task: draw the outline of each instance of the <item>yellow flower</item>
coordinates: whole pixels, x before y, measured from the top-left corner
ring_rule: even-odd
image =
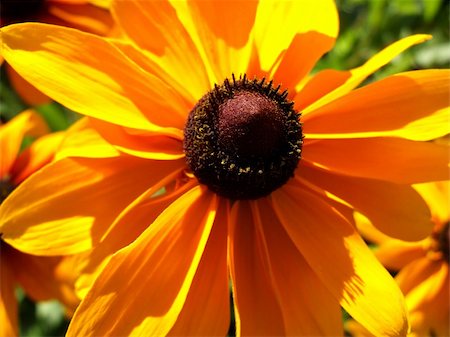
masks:
[[[72,129],[57,160],[16,190],[0,214],[0,225],[6,241],[25,251],[48,255],[71,254],[94,248],[80,285],[85,293],[94,277],[101,273],[77,310],[68,332],[69,336],[125,335],[225,335],[229,325],[229,284],[231,280],[238,335],[342,335],[341,306],[370,331],[383,336],[405,335],[409,329],[402,296],[394,281],[369,250],[350,221],[353,208],[366,215],[387,234],[408,240],[419,240],[428,235],[432,227],[426,205],[409,184],[444,179],[448,173],[448,147],[423,141],[447,134],[449,70],[433,70],[402,73],[355,90],[367,77],[407,48],[430,38],[426,35],[410,36],[391,45],[360,67],[349,71],[327,70],[308,76],[316,61],[332,48],[338,32],[338,15],[333,1],[127,1],[113,1],[112,12],[131,42],[121,42],[55,26],[39,24],[16,25],[3,28],[3,55],[20,74],[55,100],[88,117]],[[25,229],[15,236],[12,225]],[[299,124],[297,111],[301,111],[303,127]],[[164,187],[164,195],[156,195]]]
[[[57,298],[72,312],[79,303],[74,291],[75,276],[70,268],[75,259],[64,257],[39,257],[20,252],[1,240],[0,245],[0,274],[1,278],[0,303],[0,336],[18,336],[17,311],[17,301],[15,297],[15,288],[18,284],[23,288],[26,294],[36,301]],[[0,189],[1,194],[0,207],[11,192],[27,177],[41,168],[51,160],[62,139],[62,133],[56,133],[45,135],[48,131],[44,121],[31,109],[18,115],[9,122],[0,126]],[[19,153],[24,135],[42,136],[23,151]]]
[[[411,324],[411,336],[450,336],[450,308],[449,291],[450,287],[449,272],[449,240],[450,236],[449,227],[450,215],[449,200],[450,194],[449,181],[442,182],[414,185],[426,201],[430,208],[434,225],[432,234],[423,240],[415,242],[406,242],[390,238],[377,231],[364,217],[358,216],[357,223],[364,236],[379,245],[376,255],[387,268],[398,273],[395,278],[405,296],[406,302]],[[358,331],[355,336],[366,336],[371,335],[355,323],[351,323],[350,328],[352,332]]]
[[[105,36],[111,34],[113,30],[113,21],[109,12],[105,9],[109,8],[110,0],[3,0],[0,15],[0,26],[4,26],[13,23],[26,22],[28,21],[50,23],[79,29],[85,31]],[[5,67],[10,82],[16,91],[25,102],[30,105],[38,105],[50,102],[49,98],[37,90],[6,64]]]

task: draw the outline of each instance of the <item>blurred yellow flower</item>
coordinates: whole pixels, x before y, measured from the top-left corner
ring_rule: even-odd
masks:
[[[1,279],[0,300],[0,336],[18,336],[18,327],[17,320],[18,312],[15,294],[15,287],[20,286],[30,298],[37,301],[51,299],[59,299],[66,307],[69,313],[73,312],[79,301],[74,291],[75,276],[72,265],[75,259],[66,257],[40,257],[23,253],[15,249],[0,239],[0,275]],[[21,113],[7,123],[0,126],[0,209],[10,193],[25,179],[51,161],[63,137],[62,133],[56,133],[45,135],[48,131],[46,124],[34,111],[28,110]],[[24,150],[19,153],[24,136],[40,137]]]
[[[229,325],[229,281],[231,277],[237,335],[339,335],[343,333],[340,305],[375,335],[404,336],[409,329],[401,291],[362,240],[350,219],[354,208],[369,217],[384,233],[407,240],[419,240],[429,234],[432,226],[426,205],[409,184],[444,179],[448,173],[448,147],[424,141],[447,134],[449,70],[431,70],[402,73],[355,90],[367,77],[409,47],[430,38],[426,35],[413,35],[391,45],[359,67],[348,71],[325,70],[309,76],[315,62],[332,48],[338,33],[338,15],[333,1],[112,1],[113,14],[130,41],[117,41],[51,25],[25,24],[3,28],[3,56],[21,75],[52,98],[71,109],[89,117],[72,128],[56,161],[17,189],[0,214],[0,228],[9,244],[29,252],[52,255],[77,253],[94,248],[79,289],[83,294],[99,276],[76,312],[68,331],[68,336],[129,335],[226,335]],[[12,223],[27,229],[15,237]],[[41,201],[45,185],[46,203]]]
[[[395,278],[405,296],[411,324],[411,336],[450,336],[450,298],[449,291],[450,287],[449,272],[449,248],[450,194],[449,181],[426,184],[421,184],[414,186],[424,198],[430,207],[433,221],[435,225],[432,234],[423,240],[416,242],[405,242],[387,237],[375,229],[363,217],[358,217],[357,223],[364,236],[380,245],[375,254],[387,268],[398,273]],[[369,333],[353,322],[349,326],[355,336],[371,336]]]

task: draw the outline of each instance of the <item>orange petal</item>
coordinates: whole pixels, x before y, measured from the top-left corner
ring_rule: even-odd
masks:
[[[13,68],[6,64],[5,68],[8,75],[8,79],[11,85],[15,91],[26,104],[34,106],[44,104],[51,102],[50,98],[38,90],[17,73]]]
[[[284,1],[280,2],[264,1],[259,1],[254,30],[256,46],[259,54],[262,69],[267,71],[271,69],[285,50],[289,55],[280,71],[280,79],[289,80],[293,75],[298,82],[297,76],[292,73],[306,74],[317,56],[333,46],[333,40],[338,36],[339,24],[338,14],[334,1],[325,1]],[[310,41],[313,36],[321,38],[311,48],[318,48],[311,53],[309,53],[310,46],[300,54],[300,46]],[[299,60],[297,64],[292,63],[296,55]],[[309,37],[295,37],[307,33]],[[286,70],[291,65],[290,73]],[[287,49],[291,46],[292,50]],[[311,34],[307,32],[316,32]]]
[[[119,126],[92,119],[91,124],[106,141],[120,151],[137,157],[161,160],[174,160],[184,158],[183,142],[182,141],[183,135],[181,130],[169,137],[156,134],[144,133],[138,133],[139,130],[126,129]]]
[[[54,299],[58,299],[63,303],[74,309],[79,301],[75,294],[74,287],[75,275],[73,272],[70,278],[62,277],[58,273],[58,269],[65,258],[59,257],[43,257],[25,254],[6,245],[2,252],[7,251],[8,257],[8,261],[11,266],[15,266],[13,270],[15,279],[29,297],[36,301],[40,301]]]
[[[422,242],[417,242],[413,243],[396,240],[390,240],[380,245],[375,252],[376,256],[385,267],[391,270],[399,270],[404,267],[411,262],[425,256],[425,252],[423,247]]]
[[[423,315],[423,325],[421,325],[427,329],[426,333],[432,332],[436,334],[436,336],[450,336],[450,311],[449,294],[450,284],[448,267],[448,263],[441,263],[441,269],[436,273],[421,284],[425,294],[432,292],[434,296],[432,297],[427,296],[426,300],[422,302],[420,306],[415,309],[412,309],[412,315],[419,313]],[[413,299],[408,296],[406,297],[407,305]],[[412,329],[417,328],[413,324]],[[437,288],[437,292],[433,290]]]
[[[42,22],[50,23],[75,28],[84,31],[105,36],[109,34],[112,30],[114,23],[110,13],[106,10],[90,4],[85,1],[78,3],[69,3],[67,1],[62,1],[50,3],[47,7],[47,11],[49,15]]]
[[[52,160],[63,139],[65,134],[62,132],[55,132],[39,138],[35,141],[18,156],[11,170],[12,181],[15,185],[19,185],[27,177],[41,168]]]
[[[190,0],[187,2],[189,9],[189,16],[190,21],[186,21],[186,27],[195,40],[204,52],[206,56],[205,64],[211,71],[211,84],[216,83],[222,83],[225,78],[230,78],[232,73],[237,75],[242,74],[246,71],[250,59],[252,43],[250,38],[255,19],[258,3],[258,1],[250,0],[236,0],[212,1]],[[177,10],[181,10],[180,2],[177,7]]]
[[[391,61],[397,56],[407,49],[416,44],[422,43],[430,39],[431,35],[417,34],[402,39],[393,43],[372,57],[362,66],[350,70],[351,76],[347,78],[345,77],[340,78],[341,82],[339,86],[332,91],[316,100],[302,112],[305,116],[320,107],[340,97],[345,95],[351,91],[364,81],[370,75]],[[311,81],[317,81],[319,78],[312,77]]]
[[[386,336],[393,336],[406,335],[408,327],[403,297],[396,284],[389,274],[376,259],[351,224],[347,222],[332,208],[316,195],[308,191],[306,187],[300,188],[293,187],[289,183],[282,188],[272,193],[271,198],[276,212],[281,222],[298,249],[323,283],[349,314],[375,335]]]
[[[3,234],[3,239],[16,248],[22,251],[39,255],[65,255],[77,253],[91,248],[98,243],[117,215],[138,196],[173,169],[183,167],[180,162],[172,161],[155,162],[148,160],[139,160],[129,156],[103,159],[69,158],[60,160],[48,165],[22,183],[3,203],[0,208],[0,230]]]
[[[22,144],[23,139],[25,135],[40,136],[48,132],[48,128],[41,116],[32,110],[27,110],[15,116],[15,117],[4,125],[0,125],[0,179],[8,178],[11,169],[17,157]]]
[[[219,252],[213,248],[212,253],[207,247],[209,243],[214,241],[214,236],[222,231],[212,231],[218,200],[215,195],[199,187],[195,187],[177,200],[159,216],[155,222],[134,242],[114,255],[77,310],[69,327],[67,336],[97,336],[101,335],[130,336],[165,336],[173,327],[182,310],[191,287],[197,288],[193,284],[196,273],[209,254]],[[217,261],[218,270],[224,267],[223,262]],[[201,312],[197,314],[209,317],[209,313]],[[218,238],[221,247],[224,238]],[[211,330],[207,335],[215,333]]]
[[[236,321],[236,336],[277,336],[286,335],[283,319],[283,314],[274,289],[273,290],[269,266],[261,238],[257,234],[249,203],[245,201],[240,201],[234,205],[230,216],[229,251],[230,271],[232,279]]]
[[[86,265],[82,266],[82,273],[77,281],[77,292],[83,299],[95,279],[99,274],[114,253],[136,240],[139,236],[170,204],[196,184],[196,180],[190,180],[188,183],[177,186],[178,180],[183,178],[180,175],[180,169],[173,172],[167,172],[167,176],[162,179],[128,205],[116,218],[103,238],[101,243],[92,250]],[[166,189],[163,194],[159,195],[162,189]],[[175,184],[173,191],[171,185]]]
[[[443,287],[449,287],[448,278],[448,264],[444,263],[432,263],[432,273],[425,278],[423,274],[421,275],[420,280],[418,280],[417,286],[410,290],[405,294],[405,298],[407,306],[409,311],[419,310],[435,300],[440,293]]]
[[[227,261],[227,218],[228,208],[226,200],[222,200],[222,204],[218,209],[214,225],[194,279],[182,310],[169,334],[173,336],[225,336],[229,328],[230,317],[229,288]]]
[[[434,227],[429,210],[425,202],[413,188],[407,185],[401,185],[383,181],[345,176],[304,164],[297,169],[296,175],[299,179],[303,179],[336,196],[352,206],[357,211],[369,218],[374,226],[389,236],[403,240],[414,241],[423,239],[429,235]]]
[[[398,138],[379,138],[364,138],[346,139],[305,141],[303,153],[305,159],[315,163],[319,166],[333,172],[352,176],[384,180],[401,184],[409,184],[448,179],[448,167],[449,157],[448,146],[425,142],[414,141]]]
[[[187,89],[197,101],[210,88],[208,76],[202,60],[196,47],[174,8],[175,4],[170,4],[168,0],[162,1],[130,0],[128,1],[113,1],[112,6],[113,13],[118,23],[131,40],[144,50],[151,52],[147,56]]]
[[[281,61],[273,77],[276,83],[282,83],[283,87],[295,90],[296,86],[307,76],[321,57],[326,53],[333,48],[335,42],[336,36],[332,37],[315,31],[310,31],[295,35],[291,43],[283,56]]]
[[[294,97],[295,107],[297,110],[302,112],[302,115],[307,116],[304,111],[310,105],[325,95],[338,87],[351,77],[351,71],[342,71],[331,69],[325,69],[312,76],[299,91]]]
[[[6,253],[4,250],[4,244],[1,242],[0,269],[1,280],[0,285],[0,335],[3,336],[14,337],[19,335],[18,326],[18,309],[17,300],[15,296],[15,280],[13,279],[13,275],[10,264],[7,262],[8,258]]]
[[[185,121],[184,114],[188,109],[180,95],[153,75],[147,73],[126,57],[108,41],[97,36],[62,27],[35,23],[24,23],[2,28],[3,55],[10,65],[27,80],[40,90],[60,103],[77,112],[123,126],[163,133],[168,132],[173,128],[183,128]]]
[[[448,122],[450,110],[448,106],[448,94],[450,90],[450,71],[444,70],[424,70],[398,74],[358,89],[318,109],[304,117],[305,131],[308,138],[347,138],[393,136],[401,137],[413,140],[430,140],[446,135],[448,131]]]
[[[178,76],[171,74],[172,68],[161,65],[157,58],[152,54],[145,51],[134,45],[132,41],[123,39],[122,40],[114,39],[110,39],[109,41],[129,58],[144,70],[156,76],[169,86],[178,92],[185,100],[187,106],[193,107],[199,99],[196,95],[201,95],[206,92],[200,93],[191,92],[192,86],[185,83],[179,80]],[[186,111],[186,119],[189,112],[190,111]]]
[[[286,329],[286,335],[293,336],[342,336],[343,332],[341,311],[339,303],[325,287],[299,252],[283,228],[268,199],[260,199],[252,204],[252,208],[256,229],[261,238],[267,259],[269,261],[272,280],[283,315]]]
[[[436,272],[438,268],[438,264],[434,263],[426,257],[421,257],[421,258],[411,263],[406,266],[397,274],[395,278],[401,289],[404,294],[406,294],[413,289],[419,285],[423,280],[427,278],[435,272]]]

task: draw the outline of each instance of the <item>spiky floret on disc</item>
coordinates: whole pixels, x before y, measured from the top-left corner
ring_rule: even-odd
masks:
[[[265,79],[259,80],[248,80],[245,75],[237,80],[233,75],[232,80],[226,79],[222,85],[217,86],[201,98],[190,113],[185,127],[184,148],[188,165],[199,181],[218,194],[231,199],[255,199],[265,196],[285,183],[291,177],[301,157],[302,141],[302,129],[299,119],[300,115],[293,108],[293,102],[287,99],[288,91],[279,92],[280,86],[274,88],[272,81],[266,83]]]

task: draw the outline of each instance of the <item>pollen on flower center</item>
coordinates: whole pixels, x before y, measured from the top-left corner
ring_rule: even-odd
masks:
[[[302,141],[302,130],[298,114],[293,108],[293,103],[287,100],[287,91],[279,93],[279,86],[273,89],[272,82],[267,83],[263,80],[248,80],[245,76],[237,81],[233,76],[232,80],[227,80],[203,96],[190,113],[185,129],[184,147],[186,155],[187,164],[199,181],[220,195],[233,199],[254,199],[265,196],[285,183],[293,174],[301,155]]]
[[[1,0],[1,17],[2,21],[6,21],[2,24],[17,22],[22,22],[30,20],[34,14],[35,14],[43,7],[45,0]]]

